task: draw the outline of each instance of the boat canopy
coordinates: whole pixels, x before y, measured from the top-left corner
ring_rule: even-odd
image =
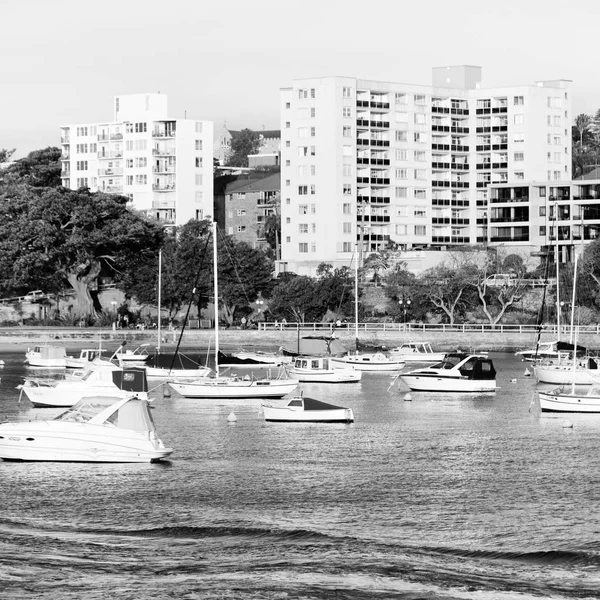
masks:
[[[111,371],[114,384],[121,390],[132,392],[148,392],[148,385],[146,371],[144,368],[129,368]]]
[[[298,340],[284,347],[283,352],[285,354],[294,356],[299,355],[327,355],[340,356],[346,354],[347,350],[337,338],[333,338],[329,336],[303,336]]]

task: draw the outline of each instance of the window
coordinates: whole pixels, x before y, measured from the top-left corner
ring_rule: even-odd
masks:
[[[415,208],[414,213],[415,218],[426,218],[426,211],[423,209],[419,209]]]
[[[88,179],[87,177],[85,178],[77,178],[77,187],[80,188],[84,187],[88,187]]]
[[[343,118],[351,118],[352,116],[352,111],[351,107],[343,107]]]
[[[514,99],[514,105],[516,106],[520,106],[524,105],[524,96],[515,96]]]
[[[141,140],[135,140],[135,149],[139,151],[143,151],[147,149],[147,142],[146,138]]]
[[[415,113],[414,116],[414,123],[418,125],[425,125],[426,121],[425,114],[421,113]]]
[[[244,225],[238,225],[237,227],[237,231],[238,233],[242,233],[246,231],[246,226]]]
[[[315,176],[316,174],[316,165],[310,165],[310,174],[311,176]]]
[[[526,140],[525,139],[524,133],[517,133],[513,134],[513,142],[516,143],[522,143]]]
[[[301,195],[308,195],[308,186],[306,185],[301,185],[299,186],[298,187],[298,194]]]
[[[546,234],[546,226],[540,226],[539,229],[539,235],[541,236],[545,236]]]
[[[406,105],[407,103],[407,95],[404,93],[395,93],[395,104],[400,105]]]
[[[316,96],[316,92],[315,88],[311,88],[310,93],[311,98],[315,98]]]
[[[195,185],[203,185],[203,175],[201,174],[196,174],[195,177]]]
[[[292,108],[291,107],[291,103],[290,102],[286,102],[285,104],[285,108],[288,109]]]
[[[427,134],[418,132],[414,132],[414,141],[417,143],[426,143],[427,141]]]
[[[349,87],[343,87],[342,92],[343,98],[350,98],[352,97],[351,92],[351,88]]]
[[[345,156],[351,157],[352,155],[352,146],[346,145],[345,146],[344,144],[342,153],[344,157]]]
[[[348,164],[344,164],[343,167],[343,176],[352,176],[352,165]]]
[[[142,133],[147,132],[147,123],[143,122],[144,123],[135,123],[135,132],[138,133]]]
[[[299,205],[299,214],[304,215],[304,214],[308,214],[308,205],[304,204],[300,204],[302,205]]]
[[[395,233],[398,235],[404,236],[407,235],[407,226],[405,225],[398,225],[398,223],[395,227]]]
[[[421,162],[425,162],[426,160],[426,152],[422,151],[415,151],[414,153],[414,157],[415,161]]]
[[[420,236],[425,236],[426,234],[426,226],[424,225],[415,225],[414,230],[415,235]]]
[[[514,161],[516,162],[520,162],[524,161],[524,153],[522,152],[515,152],[514,155]]]
[[[352,242],[343,242],[342,248],[344,249],[341,251],[348,253],[353,251]]]
[[[523,125],[524,123],[524,114],[515,114],[514,117],[514,124],[517,125]]]
[[[514,179],[517,180],[523,180],[524,178],[524,172],[520,171],[514,173]]]
[[[308,234],[308,224],[306,223],[300,223],[299,226],[299,233],[302,234]]]
[[[395,152],[395,159],[399,161],[406,161],[407,159],[407,150],[403,149],[396,149]]]
[[[395,115],[395,121],[398,123],[408,123],[408,113],[404,112],[396,112]]]
[[[134,179],[133,175],[127,175],[126,178],[126,185],[133,185]]]
[[[343,195],[352,195],[352,186],[349,184],[343,184]]]
[[[352,137],[352,127],[348,126],[344,126],[343,129],[343,137]]]
[[[88,161],[77,161],[76,166],[76,170],[87,170],[88,168]]]
[[[554,162],[559,163],[560,163],[562,158],[562,154],[559,152],[555,152],[554,155]]]
[[[415,189],[414,192],[414,198],[417,199],[426,199],[426,190],[424,189]]]
[[[539,206],[539,216],[541,217],[545,217],[546,215],[546,208],[545,206],[541,206],[540,208]]]
[[[422,180],[427,179],[427,171],[424,169],[415,169],[415,179]]]
[[[237,216],[245,216],[246,214],[246,210],[244,209],[237,209]]]
[[[311,118],[315,118],[316,116],[316,108],[312,107],[310,109],[310,114]]]
[[[141,168],[147,167],[147,157],[138,157],[135,159],[135,163],[136,167]]]
[[[395,178],[398,179],[407,179],[407,169],[395,169]]]
[[[299,243],[299,252],[302,253],[308,253],[308,243]]]
[[[310,205],[310,210],[311,214],[315,214],[316,212],[316,203],[315,205],[314,203]]]
[[[553,140],[554,145],[561,145],[562,141],[562,140],[561,136],[555,136],[554,135]]]
[[[395,140],[397,141],[406,142],[407,140],[407,132],[405,131],[395,131]]]
[[[404,188],[398,187],[396,188],[395,189],[395,197],[398,198],[407,198],[407,188]]]
[[[286,140],[285,145],[287,148],[291,147],[291,142],[288,140]]]
[[[310,135],[311,137],[315,137],[316,133],[316,129],[315,127],[311,127],[310,130]]]
[[[315,184],[311,184],[310,187],[310,193],[311,195],[315,195],[316,193],[316,188]]]
[[[316,234],[316,223],[311,223],[311,232],[312,234]]]
[[[349,203],[344,203],[343,206],[343,214],[351,214],[352,211],[351,210],[352,205]]]
[[[285,128],[290,128],[291,124],[290,122],[286,122],[285,124]]]
[[[415,95],[414,100],[416,105],[425,105],[426,103],[426,96],[424,95]]]
[[[348,234],[352,233],[352,224],[349,222],[344,222],[343,225],[343,232],[344,234]]]

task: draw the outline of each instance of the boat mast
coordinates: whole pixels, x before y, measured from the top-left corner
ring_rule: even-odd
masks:
[[[558,231],[558,204],[556,201],[555,206],[555,248],[556,270],[556,302],[557,324],[557,338],[559,342],[561,338],[561,321],[560,316],[561,310],[560,301],[560,297],[559,260]]]
[[[214,316],[215,322],[214,326],[215,338],[215,367],[216,377],[219,378],[219,364],[218,360],[219,344],[218,308],[218,288],[217,265],[217,223],[213,221],[213,268],[214,276],[213,274],[214,292]]]
[[[158,262],[158,291],[157,295],[158,303],[157,301],[158,307],[157,332],[158,339],[157,346],[158,353],[160,353],[161,335],[161,292],[162,262],[162,249],[159,249]]]
[[[355,340],[356,348],[358,351],[358,314],[359,310],[358,297],[358,244],[356,244],[355,257],[354,256],[355,270],[355,284],[354,288],[355,300]]]

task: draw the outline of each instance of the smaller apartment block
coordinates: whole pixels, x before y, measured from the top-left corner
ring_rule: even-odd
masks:
[[[252,248],[266,247],[265,233],[264,229],[266,220],[270,215],[279,214],[280,208],[280,173],[257,179],[242,179],[229,183],[225,188],[224,211],[218,211],[224,214],[224,224],[219,223],[227,233],[234,236],[240,241],[247,242]]]
[[[553,258],[558,247],[558,262],[570,262],[574,260],[575,253],[580,254],[584,246],[600,236],[600,179],[594,180],[576,180],[560,183],[549,181],[492,185],[490,189],[490,227],[489,242],[491,246],[504,247],[508,250],[526,247],[533,251],[541,250],[549,252]]]
[[[61,126],[62,161],[62,181],[64,186],[73,189],[87,187],[94,191],[118,194],[129,198],[133,207],[168,225],[180,225],[192,219],[200,219],[213,215],[213,122],[169,118],[167,111],[167,96],[159,94],[117,96],[114,100],[114,117],[112,121]]]

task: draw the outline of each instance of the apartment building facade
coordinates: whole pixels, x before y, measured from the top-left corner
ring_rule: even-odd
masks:
[[[114,97],[114,119],[106,122],[68,125],[61,127],[62,166],[62,181],[64,186],[73,189],[87,187],[91,190],[122,195],[130,198],[132,207],[143,212],[167,225],[180,225],[192,219],[200,219],[213,215],[213,122],[168,118],[167,95],[157,94],[137,94]]]
[[[299,80],[281,91],[282,259],[277,269],[313,275],[321,261],[343,266],[390,245],[405,249],[487,243],[489,236],[489,185],[530,180],[569,181],[571,162],[571,83],[565,80],[545,81],[528,86],[488,89],[481,87],[481,67],[470,66],[434,68],[432,86],[332,77]]]
[[[561,263],[574,261],[575,254],[581,254],[585,246],[600,237],[600,179],[590,180],[583,179],[563,182],[551,181],[522,182],[509,184],[495,184],[490,187],[490,229],[489,242],[491,246],[504,247],[506,251],[527,249],[533,252],[549,253],[552,261],[557,259]]]

